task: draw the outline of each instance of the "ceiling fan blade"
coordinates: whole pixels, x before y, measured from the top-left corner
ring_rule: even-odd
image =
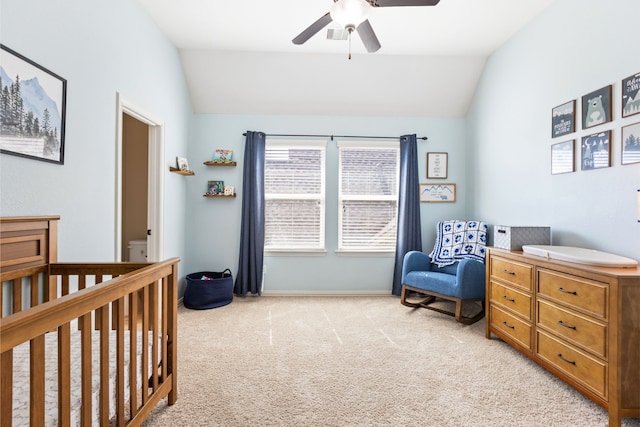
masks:
[[[320,18],[303,31],[291,41],[295,44],[299,45],[304,43],[330,23],[332,19],[329,12],[328,12]]]
[[[366,0],[374,7],[385,7],[408,6],[434,6],[438,4],[440,0]]]
[[[380,43],[369,21],[370,20],[365,20],[357,27],[357,31],[365,47],[369,53],[375,52],[381,48]]]

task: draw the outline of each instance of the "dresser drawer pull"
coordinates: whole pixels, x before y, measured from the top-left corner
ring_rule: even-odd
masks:
[[[559,320],[558,323],[559,325],[564,327],[567,328],[574,330],[574,331],[578,329],[577,328],[576,326],[569,325],[565,323],[561,320]]]
[[[503,295],[503,299],[504,299],[510,302],[515,302],[515,299],[511,299],[506,296],[508,295]]]
[[[564,288],[561,287],[557,289],[560,290],[558,291],[565,293],[571,294],[573,295],[577,295],[577,292],[575,291],[569,291],[564,289]]]
[[[515,272],[509,271],[506,269],[504,269],[503,272],[504,273],[515,276],[516,274]]]
[[[515,329],[515,326],[510,325],[505,321],[502,322],[504,326],[509,327],[507,328]]]
[[[565,362],[571,364],[575,366],[576,364],[576,362],[575,361],[571,361],[563,357],[561,353],[558,353],[557,357],[564,361]]]

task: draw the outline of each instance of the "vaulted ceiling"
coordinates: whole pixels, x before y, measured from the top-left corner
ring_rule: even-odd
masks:
[[[553,3],[556,0],[441,0],[437,6],[373,8],[368,19],[382,46],[376,53],[367,53],[355,32],[351,37],[352,60],[348,60],[349,40],[327,40],[328,29],[341,29],[334,21],[302,45],[293,45],[292,39],[328,11],[332,4],[331,0],[154,0],[139,0],[143,7],[175,46],[179,49],[194,113],[264,114],[365,115],[443,117],[464,117],[487,59],[499,47]]]

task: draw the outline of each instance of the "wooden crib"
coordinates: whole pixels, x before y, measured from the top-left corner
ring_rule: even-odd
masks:
[[[174,404],[177,398],[177,258],[155,263],[57,263],[57,224],[60,217],[52,216],[0,218],[0,267],[2,315],[0,322],[0,423],[1,427],[16,425],[119,425],[140,425],[161,399],[168,397],[168,405]]]

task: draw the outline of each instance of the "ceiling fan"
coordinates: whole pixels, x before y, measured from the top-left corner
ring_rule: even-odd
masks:
[[[334,0],[334,3],[329,11],[294,38],[292,42],[297,45],[303,44],[331,22],[335,21],[342,26],[349,33],[349,43],[351,39],[351,33],[356,30],[368,52],[375,52],[380,49],[381,45],[370,23],[367,18],[372,7],[422,6],[434,6],[438,4],[440,0]],[[351,59],[351,53],[349,48],[349,59]]]

